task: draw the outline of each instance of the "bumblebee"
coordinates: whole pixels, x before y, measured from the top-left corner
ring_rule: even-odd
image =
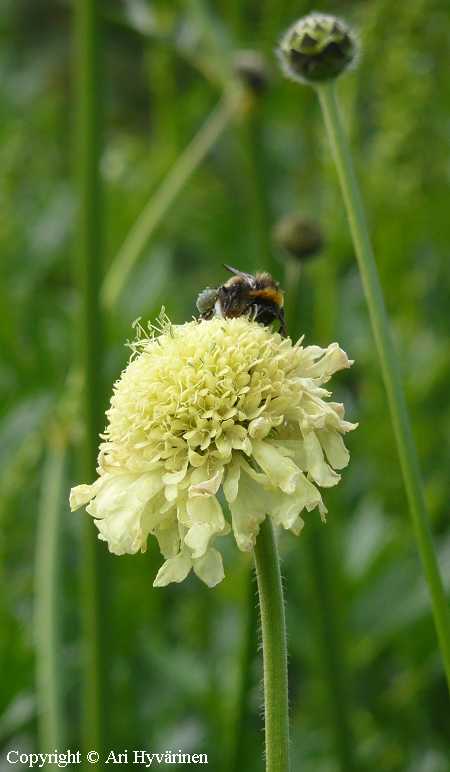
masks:
[[[201,318],[207,320],[214,317],[233,318],[246,315],[253,320],[267,326],[278,320],[280,325],[279,332],[285,338],[287,334],[283,304],[283,293],[280,289],[278,284],[269,273],[264,272],[254,275],[242,272],[226,264],[225,268],[234,275],[218,288],[207,288],[198,295],[196,304]]]

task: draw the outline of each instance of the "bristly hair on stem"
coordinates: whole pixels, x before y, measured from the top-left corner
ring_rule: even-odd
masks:
[[[262,524],[255,544],[254,553],[259,599],[264,677],[264,703],[266,772],[289,772],[289,717],[287,648],[285,614],[282,579],[274,529],[270,519],[266,517]]]

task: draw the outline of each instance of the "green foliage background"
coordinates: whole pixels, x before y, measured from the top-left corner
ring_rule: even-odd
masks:
[[[124,342],[136,317],[154,319],[163,304],[175,324],[193,316],[197,291],[224,280],[224,261],[248,271],[269,266],[283,285],[287,262],[271,241],[272,227],[282,215],[293,210],[315,218],[327,242],[321,256],[302,267],[300,291],[285,298],[295,329],[305,333],[307,343],[338,341],[357,363],[335,383],[336,393],[360,428],[348,440],[353,458],[338,490],[328,491],[329,524],[319,529],[312,513],[300,538],[281,536],[289,633],[293,768],[311,772],[345,770],[337,746],[339,709],[330,697],[330,613],[337,614],[343,645],[333,665],[344,681],[341,706],[348,711],[354,769],[390,772],[447,772],[450,762],[449,704],[426,592],[412,536],[387,407],[347,225],[315,94],[281,78],[272,52],[280,33],[297,17],[311,10],[310,3],[285,0],[195,0],[106,2],[102,4],[105,129],[102,171],[105,199],[105,268],[110,263],[138,214],[220,98],[233,50],[250,47],[266,53],[271,70],[270,86],[251,113],[240,115],[228,128],[177,199],[141,257],[106,325],[105,399],[128,357]],[[79,302],[74,267],[76,192],[74,185],[73,7],[62,0],[4,0],[0,13],[0,347],[0,567],[1,747],[37,750],[39,705],[35,685],[35,556],[38,520],[46,506],[48,450],[68,441],[60,508],[59,653],[66,744],[76,749],[80,742],[80,526],[85,514],[69,514],[66,501],[71,483],[78,482],[74,452],[80,437],[79,407],[68,378],[77,357],[75,321]],[[314,4],[314,9],[342,14],[360,30],[361,63],[339,86],[369,214],[377,258],[403,372],[442,572],[450,583],[450,532],[448,520],[448,472],[450,460],[448,323],[450,218],[448,212],[448,0],[333,2]],[[226,553],[226,580],[211,592],[195,578],[163,590],[151,589],[159,558],[152,545],[147,555],[105,559],[108,693],[107,747],[208,752],[213,771],[262,770],[260,668],[250,562],[230,544]],[[332,608],[324,607],[320,581],[326,576]]]

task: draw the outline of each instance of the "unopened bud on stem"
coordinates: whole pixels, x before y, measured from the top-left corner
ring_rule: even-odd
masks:
[[[357,51],[357,45],[352,31],[346,23],[334,16],[317,13],[312,13],[295,22],[287,31],[281,41],[278,52],[279,57],[283,70],[288,77],[298,81],[314,84],[333,79],[340,75],[355,59]]]
[[[316,223],[301,216],[296,213],[286,214],[275,226],[273,237],[276,244],[291,256],[301,261],[311,258],[322,250],[323,246],[323,238],[320,230]]]

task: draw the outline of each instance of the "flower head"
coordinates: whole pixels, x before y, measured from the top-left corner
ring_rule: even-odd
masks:
[[[300,261],[303,261],[316,255],[322,250],[324,241],[322,234],[318,226],[315,222],[305,218],[295,212],[283,216],[276,225],[274,232],[274,239],[277,245],[292,257]]]
[[[330,393],[323,387],[333,373],[352,364],[335,342],[325,349],[314,346],[304,347],[245,317],[230,319],[217,318],[172,326],[165,318],[159,331],[150,337],[139,337],[134,344],[131,360],[115,385],[98,461],[98,479],[91,485],[81,485],[71,490],[70,503],[73,510],[85,505],[95,520],[100,538],[108,543],[109,550],[117,555],[145,550],[149,534],[155,536],[165,560],[154,582],[157,587],[183,580],[192,569],[209,587],[224,578],[221,555],[212,544],[231,529],[221,505],[228,503],[234,536],[239,550],[252,551],[261,522],[269,514],[275,523],[298,534],[304,524],[300,513],[318,508],[323,517],[326,512],[318,487],[334,486],[341,478],[335,470],[345,467],[350,459],[341,436],[356,426],[344,420],[344,406],[329,401]]]
[[[287,31],[281,41],[278,53],[283,68],[287,76],[297,81],[315,83],[329,80],[338,76],[354,61],[357,50],[356,42],[352,31],[344,21],[333,16],[314,12],[296,21]]]

